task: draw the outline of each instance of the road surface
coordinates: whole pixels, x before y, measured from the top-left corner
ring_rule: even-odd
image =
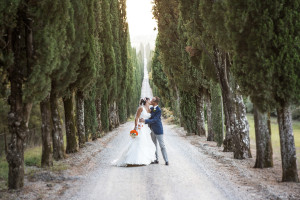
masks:
[[[186,199],[201,199],[206,200],[211,199],[215,200],[222,199],[252,199],[248,195],[239,191],[238,187],[228,183],[228,180],[224,179],[222,173],[218,171],[218,166],[196,147],[186,140],[176,132],[176,127],[169,125],[164,125],[165,138],[165,142],[169,159],[169,166],[165,165],[160,152],[159,164],[154,164],[146,166],[130,167],[116,167],[111,164],[115,159],[119,158],[125,149],[130,138],[129,131],[133,126],[133,122],[129,122],[120,126],[111,141],[107,144],[106,148],[96,155],[97,165],[94,171],[90,172],[80,183],[74,183],[74,188],[67,191],[63,199],[80,199],[84,200],[99,199],[147,199],[151,200],[158,199],[177,199],[181,200]],[[141,97],[152,97],[152,92],[149,83],[148,74],[145,60],[145,73]]]

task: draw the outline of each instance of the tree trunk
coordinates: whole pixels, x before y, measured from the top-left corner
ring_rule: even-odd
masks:
[[[234,150],[233,141],[230,126],[230,119],[229,115],[228,106],[226,102],[226,100],[224,100],[223,93],[222,94],[221,98],[222,100],[224,117],[224,121],[223,123],[225,126],[225,138],[223,142],[224,147],[223,151],[226,152],[233,152]]]
[[[42,154],[41,165],[42,167],[46,167],[53,166],[52,156],[51,147],[51,131],[52,127],[51,120],[50,98],[48,95],[41,103],[40,101],[40,107],[42,123],[41,131],[42,133]]]
[[[234,110],[233,101],[232,103],[233,97],[232,90],[229,84],[229,72],[226,63],[226,57],[225,53],[220,51],[216,48],[215,47],[214,54],[214,63],[217,73],[222,93],[223,105],[225,117],[226,132],[225,139],[223,142],[224,150],[222,151],[227,152],[233,152],[234,150],[233,137],[234,125],[235,121]]]
[[[18,79],[18,77],[10,77],[11,87],[11,94],[9,97],[10,111],[8,115],[8,123],[9,131],[11,135],[11,139],[8,145],[7,154],[6,158],[9,165],[8,184],[9,189],[18,189],[23,187],[24,183],[24,153],[25,141],[28,130],[26,126],[26,122],[24,121],[22,99],[22,84]]]
[[[227,55],[223,52],[215,48],[214,54],[215,60],[215,65],[217,72],[222,92],[223,101],[224,109],[226,124],[226,134],[225,139],[223,143],[225,152],[232,151],[234,152],[234,158],[238,159],[242,159],[251,157],[250,147],[249,130],[249,125],[246,116],[246,110],[243,101],[242,96],[238,92],[238,86],[235,88],[231,88],[229,80],[230,76],[229,69],[229,63],[227,60]]]
[[[217,141],[218,146],[221,146],[222,144],[224,135],[222,113],[222,100],[221,91],[219,85],[215,83],[212,84],[211,95],[212,103],[211,101],[212,120],[212,127],[215,139],[213,140]]]
[[[110,131],[116,128],[117,126],[118,128],[119,122],[117,110],[116,102],[115,101],[109,105],[109,129]]]
[[[210,93],[207,98],[207,107],[206,111],[207,113],[207,128],[208,132],[207,141],[214,141],[214,134],[212,125],[212,121],[211,106],[211,100]]]
[[[116,127],[119,127],[120,123],[119,112],[119,108],[117,103],[115,100],[114,104],[115,108],[116,117],[115,121]]]
[[[280,106],[282,107],[277,109],[278,119],[279,128],[280,140],[281,151],[282,169],[283,174],[282,177],[282,181],[285,182],[291,181],[292,182],[299,182],[298,174],[297,171],[296,154],[292,124],[292,119],[291,115],[290,106],[286,104],[284,104]]]
[[[6,157],[9,166],[8,177],[8,185],[9,189],[18,189],[23,187],[24,183],[24,149],[26,144],[25,142],[28,132],[28,123],[30,116],[32,106],[32,102],[27,103],[23,103],[23,93],[22,89],[23,83],[24,78],[29,75],[30,64],[31,54],[27,54],[27,64],[25,69],[24,64],[24,55],[22,51],[22,46],[23,38],[20,36],[24,36],[22,32],[24,27],[26,36],[25,43],[27,53],[31,53],[33,48],[28,36],[32,36],[29,29],[32,29],[31,24],[26,24],[26,9],[24,8],[21,14],[19,12],[18,15],[17,26],[19,28],[13,29],[7,28],[7,35],[6,39],[7,47],[8,54],[14,54],[14,63],[9,69],[8,74],[11,88],[10,95],[8,99],[8,103],[10,106],[10,110],[8,114],[8,126],[11,137],[10,141],[8,145]],[[31,45],[30,47],[27,45]]]
[[[270,120],[269,116],[265,113],[260,112],[256,106],[255,105],[253,106],[254,110],[254,122],[255,126],[256,144],[256,160],[254,168],[264,168],[273,167],[273,160],[272,155],[273,155],[271,139],[271,131]]]
[[[53,158],[56,160],[64,159],[65,156],[64,151],[64,144],[62,128],[62,122],[60,113],[58,107],[58,99],[53,91],[54,91],[54,88],[52,84],[52,87],[50,97],[50,102],[52,122],[52,134],[53,154]]]
[[[196,110],[197,130],[197,134],[200,136],[206,136],[205,126],[204,111],[204,96],[203,92],[200,92],[199,96],[196,96]]]
[[[243,101],[242,95],[236,94],[235,101],[234,100],[236,106],[235,111],[236,117],[234,133],[234,147],[235,145],[234,152],[234,158],[237,159],[241,159],[250,158],[252,157],[250,149],[249,125],[246,115],[246,109],[244,104]]]
[[[113,104],[110,104],[108,105],[109,111],[108,115],[109,113],[109,131],[112,131],[114,129],[113,116]]]
[[[101,97],[97,97],[96,100],[95,105],[96,103],[96,110],[97,116],[98,128],[97,133],[98,137],[102,137],[102,130],[101,115]]]
[[[75,117],[74,111],[73,106],[74,108],[73,99],[73,94],[69,97],[67,97],[63,98],[64,107],[65,113],[65,119],[66,135],[67,143],[66,152],[67,154],[72,153],[74,153],[78,151],[78,147],[76,137]]]
[[[79,146],[81,149],[84,145],[86,141],[85,132],[84,117],[84,99],[83,92],[79,91],[78,91],[76,95],[76,105],[77,111],[76,115],[78,136],[79,142]]]

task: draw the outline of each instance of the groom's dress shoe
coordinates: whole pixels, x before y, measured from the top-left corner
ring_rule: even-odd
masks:
[[[169,162],[166,162],[165,165],[169,165]]]
[[[152,162],[150,163],[152,164],[158,164],[159,162],[160,161],[156,160]]]

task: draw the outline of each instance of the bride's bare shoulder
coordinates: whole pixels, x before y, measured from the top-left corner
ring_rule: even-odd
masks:
[[[139,106],[137,111],[142,111],[143,110],[143,106]]]

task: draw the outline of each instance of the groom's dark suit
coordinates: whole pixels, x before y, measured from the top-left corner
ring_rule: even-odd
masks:
[[[156,156],[156,160],[158,160],[158,156],[157,149],[158,149],[157,145],[157,141],[159,143],[163,157],[167,165],[168,161],[168,159],[166,150],[163,137],[163,129],[161,119],[161,110],[157,105],[156,108],[151,107],[151,116],[150,118],[145,120],[145,124],[149,124],[151,131],[151,135],[154,145],[155,143],[156,149],[156,153],[155,151]]]
[[[163,134],[163,129],[161,121],[161,109],[157,106],[155,110],[154,107],[151,107],[151,116],[150,118],[145,120],[145,124],[149,124],[150,129],[157,135],[159,135]]]

